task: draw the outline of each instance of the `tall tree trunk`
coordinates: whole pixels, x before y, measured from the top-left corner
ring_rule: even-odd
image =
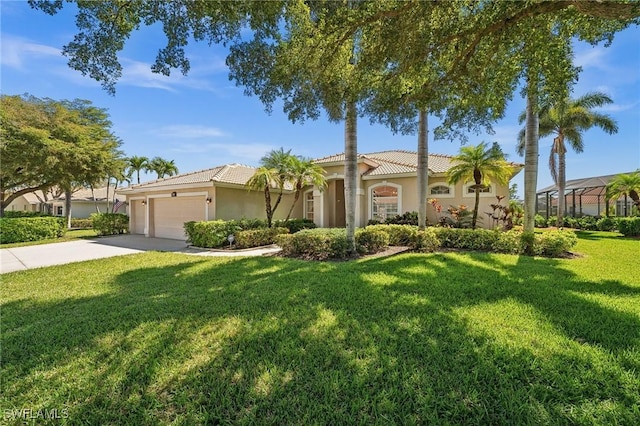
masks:
[[[90,185],[91,192],[94,203],[95,208],[97,213],[100,213],[99,206],[97,200],[95,196],[94,187],[93,185]]]
[[[109,213],[109,195],[110,181],[110,177],[107,177],[107,181],[106,196],[106,213]]]
[[[564,216],[566,209],[565,191],[566,183],[566,149],[564,143],[564,137],[561,133],[558,137],[557,149],[558,161],[558,180],[557,184],[559,197],[558,202],[558,209],[556,226],[559,228],[563,226]]]
[[[525,144],[524,192],[524,232],[534,232],[536,208],[536,198],[538,166],[538,154],[539,124],[537,106],[537,84],[531,81],[531,76],[528,80],[526,113]]]
[[[70,185],[69,187],[65,187],[64,191],[65,195],[65,217],[67,226],[67,230],[71,228],[71,213],[72,205],[71,201],[72,193]]]
[[[418,225],[421,230],[425,228],[427,224],[427,217],[428,177],[428,117],[426,109],[419,112],[418,135],[417,164],[418,215]]]
[[[267,224],[270,229],[272,225],[273,210],[272,212],[271,205],[271,200],[269,187],[268,183],[264,190],[265,198],[265,204],[267,219]]]
[[[294,194],[294,199],[286,218],[285,221],[288,221],[290,218],[296,204],[298,200],[302,189],[298,183]]]
[[[357,194],[357,116],[356,105],[354,101],[347,101],[346,109],[345,130],[345,179],[344,183],[346,216],[345,214],[348,253],[354,256],[356,252],[355,237],[356,206]]]
[[[476,229],[479,205],[480,195],[480,189],[476,183],[476,187],[474,191],[475,193],[475,203],[473,212],[472,217],[472,229]]]

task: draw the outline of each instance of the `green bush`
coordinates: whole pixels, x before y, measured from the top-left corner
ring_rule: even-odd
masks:
[[[572,217],[568,216],[570,217],[564,217],[563,222],[563,226],[568,228],[579,229],[581,228],[581,221],[577,218]]]
[[[383,222],[390,225],[396,224],[394,225],[409,225],[418,226],[418,212],[414,211],[410,212],[406,212],[401,215],[395,215],[394,217],[388,218]]]
[[[64,235],[66,231],[66,227],[63,218],[55,217],[24,217],[20,218],[0,218],[0,243],[4,244],[58,238]]]
[[[588,230],[593,231],[598,229],[597,226],[597,218],[592,216],[583,216],[577,219],[578,224],[577,228],[584,230]]]
[[[522,231],[516,230],[509,230],[509,231],[497,233],[497,238],[493,243],[491,251],[500,253],[515,254],[520,254],[524,253],[524,235]]]
[[[616,228],[616,222],[613,218],[609,217],[603,217],[596,221],[597,230],[602,231],[614,231]]]
[[[215,220],[213,221],[201,221],[197,222],[193,221],[187,222],[183,225],[187,236],[187,242],[197,247],[208,248],[215,248],[222,247],[229,244],[228,235],[234,235],[242,229],[238,223],[240,221],[233,221]]]
[[[4,217],[7,218],[15,218],[36,217],[50,217],[51,215],[40,212],[28,211],[17,211],[5,210],[4,213]]]
[[[558,257],[570,251],[577,243],[577,236],[573,231],[567,230],[552,230],[536,234],[533,249],[533,254],[552,257]]]
[[[394,246],[411,246],[414,244],[416,235],[418,231],[418,226],[408,225],[392,224],[388,225],[384,224],[372,225],[366,227],[368,228],[381,229],[389,235],[389,245]]]
[[[289,229],[282,227],[276,227],[272,228],[265,228],[242,230],[235,233],[235,239],[236,247],[240,249],[270,245],[275,243],[275,238],[277,235],[289,233]]]
[[[72,218],[71,221],[71,228],[84,229],[90,229],[94,226],[93,225],[92,219],[88,218],[89,219],[82,219]]]
[[[285,234],[276,236],[276,242],[282,249],[282,254],[287,257],[292,257],[310,260],[343,259],[347,258],[347,246],[346,233],[345,229],[333,229],[320,228],[303,230],[294,234]]]
[[[259,229],[263,228],[267,228],[267,224],[266,220],[260,219],[249,219],[243,218],[243,219],[227,221],[231,223],[232,226],[237,225],[240,230]]]
[[[114,213],[93,213],[91,217],[93,228],[98,235],[113,235],[122,234],[128,232],[129,218],[126,214]]]
[[[535,227],[542,228],[544,228],[548,226],[547,223],[547,219],[543,216],[539,214],[536,214],[534,219],[535,225]]]
[[[355,236],[357,251],[361,254],[371,254],[379,252],[389,246],[389,234],[379,226],[372,226],[370,227],[360,228],[355,231]]]
[[[555,227],[557,223],[557,216],[550,216],[547,220],[547,227]]]
[[[618,231],[627,237],[636,236],[640,236],[640,217],[621,217],[616,219],[617,227]]]
[[[282,220],[275,221],[274,226],[277,227],[283,227],[288,228],[290,233],[295,233],[301,230],[306,229],[314,229],[318,226],[312,221],[308,219],[291,219],[287,221],[280,221]]]
[[[410,246],[415,250],[421,252],[432,252],[440,248],[440,242],[436,234],[435,228],[428,228],[423,230],[417,230],[414,236],[413,235],[413,240]]]
[[[499,238],[500,231],[495,230],[455,228],[436,228],[436,234],[443,248],[451,248],[471,250],[492,251]]]
[[[523,253],[531,256],[535,254],[535,248],[536,236],[534,232],[523,232],[520,238],[521,242],[522,251]]]

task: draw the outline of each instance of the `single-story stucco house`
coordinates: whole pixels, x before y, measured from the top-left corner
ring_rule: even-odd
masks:
[[[245,184],[255,172],[256,168],[237,164],[229,164],[205,170],[175,176],[129,187],[118,191],[128,199],[130,216],[130,232],[147,236],[178,239],[185,238],[183,226],[184,222],[222,219],[265,218],[264,192],[247,190]],[[356,216],[356,226],[361,227],[366,225],[369,219],[382,219],[418,209],[417,190],[417,152],[395,150],[358,155],[358,170]],[[324,169],[328,185],[324,190],[310,186],[305,189],[291,217],[312,219],[319,227],[345,227],[344,186],[344,153],[313,160]],[[471,210],[475,195],[470,183],[447,184],[446,173],[452,165],[452,156],[429,154],[429,174],[428,199],[436,198],[443,208],[444,213],[449,206],[466,205]],[[487,190],[481,193],[480,212],[491,211],[490,205],[496,203],[496,196],[502,196],[508,199],[509,191],[508,186],[493,183]],[[274,219],[284,219],[293,201],[293,191],[286,188],[281,206],[277,209]],[[438,222],[438,213],[428,207],[428,218],[431,223]],[[514,175],[521,171],[522,165],[513,163]]]
[[[92,191],[88,188],[82,188],[72,193],[71,202],[71,217],[81,219],[89,218],[91,214],[98,212],[104,213],[111,210],[114,198],[113,192],[115,188],[113,185],[109,187],[108,196],[109,200],[107,202],[107,187],[97,188]],[[50,193],[46,196],[41,190],[36,192],[28,193],[14,199],[7,207],[4,211],[24,211],[48,213],[54,216],[66,216],[65,208],[66,198],[64,193],[55,196]],[[116,211],[119,213],[128,213],[126,204],[124,204]],[[115,197],[117,200],[124,201],[124,196],[120,196],[119,189]]]

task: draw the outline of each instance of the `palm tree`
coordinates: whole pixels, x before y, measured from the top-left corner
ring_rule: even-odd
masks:
[[[456,184],[461,181],[464,182],[474,182],[473,188],[475,193],[475,203],[472,220],[472,229],[476,228],[479,204],[480,190],[486,188],[492,180],[499,184],[506,185],[513,174],[513,167],[507,163],[499,151],[488,146],[484,142],[476,146],[466,146],[461,148],[459,154],[453,157],[452,161],[454,164],[447,173],[449,184]]]
[[[285,151],[282,147],[278,150],[272,150],[265,156],[261,158],[260,162],[261,166],[269,170],[273,170],[277,177],[274,181],[277,185],[278,191],[279,189],[278,197],[272,209],[272,214],[273,214],[281,202],[283,195],[285,183],[290,180],[292,161],[296,158],[291,154],[291,150]]]
[[[558,189],[558,201],[557,226],[562,227],[565,208],[566,166],[566,155],[567,149],[565,141],[572,147],[575,152],[580,153],[585,149],[581,133],[594,127],[599,127],[610,135],[618,132],[617,123],[609,115],[596,112],[592,109],[614,102],[606,94],[599,92],[591,92],[577,99],[565,98],[553,104],[542,105],[539,115],[539,137],[555,135],[550,153],[549,164],[551,175]],[[524,148],[524,128],[519,135],[518,152],[522,155]],[[520,115],[520,124],[525,120],[524,114]]]
[[[625,197],[627,196],[632,199],[636,207],[640,210],[640,169],[635,172],[628,174],[621,174],[614,177],[606,186],[606,196],[608,200],[616,200],[621,197]]]
[[[158,180],[167,176],[173,176],[178,174],[179,170],[175,164],[174,160],[166,160],[162,158],[158,157],[154,157],[149,163],[147,170],[154,171],[157,175]]]
[[[281,187],[279,180],[278,170],[273,168],[268,168],[263,166],[257,169],[254,175],[247,181],[246,186],[250,189],[263,191],[265,198],[265,204],[267,220],[267,224],[269,228],[272,226],[272,219],[275,208],[272,209],[270,188],[275,187]]]
[[[135,172],[137,179],[137,183],[140,184],[140,170],[148,170],[150,164],[148,158],[144,156],[132,156],[127,159],[128,163],[128,168],[131,173]]]
[[[304,187],[308,185],[314,185],[319,187],[321,191],[326,187],[327,183],[324,174],[324,170],[310,159],[305,159],[294,156],[291,156],[289,160],[289,173],[288,180],[294,183],[294,199],[285,221],[288,221]]]

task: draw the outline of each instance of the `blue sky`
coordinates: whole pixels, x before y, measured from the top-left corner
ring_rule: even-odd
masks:
[[[56,99],[87,99],[109,111],[115,133],[123,142],[122,148],[126,155],[158,156],[174,160],[181,172],[195,171],[233,162],[256,166],[260,158],[270,150],[282,147],[297,155],[316,158],[342,152],[344,147],[344,126],[323,119],[297,124],[290,123],[277,105],[269,116],[257,98],[244,96],[242,88],[229,81],[225,61],[226,51],[220,47],[194,43],[186,49],[192,65],[187,77],[176,71],[169,77],[153,74],[149,69],[158,50],[165,42],[159,27],[144,28],[132,35],[120,57],[124,70],[113,97],[109,95],[96,82],[69,68],[60,50],[76,33],[73,8],[68,4],[58,15],[50,16],[30,8],[25,1],[0,1],[1,22],[0,91],[11,96],[24,93]],[[581,155],[569,150],[567,157],[567,179],[632,171],[640,167],[640,28],[633,27],[618,34],[610,47],[576,44],[575,62],[584,67],[574,91],[574,97],[595,90],[606,92],[615,102],[602,110],[617,120],[620,131],[611,137],[597,128],[584,134],[585,150]],[[358,122],[358,151],[362,153],[393,149],[415,150],[417,137],[395,135],[383,126],[371,125],[365,117]],[[470,135],[470,143],[498,141],[511,161],[524,162],[514,150],[519,127],[517,116],[524,108],[524,100],[516,92],[504,119],[494,124],[495,134]],[[538,189],[553,183],[546,166],[552,138],[540,140],[540,162]],[[430,152],[455,155],[461,146],[458,142],[434,141],[430,132]],[[522,194],[523,172],[513,179]],[[430,126],[436,126],[436,119],[430,119]]]

